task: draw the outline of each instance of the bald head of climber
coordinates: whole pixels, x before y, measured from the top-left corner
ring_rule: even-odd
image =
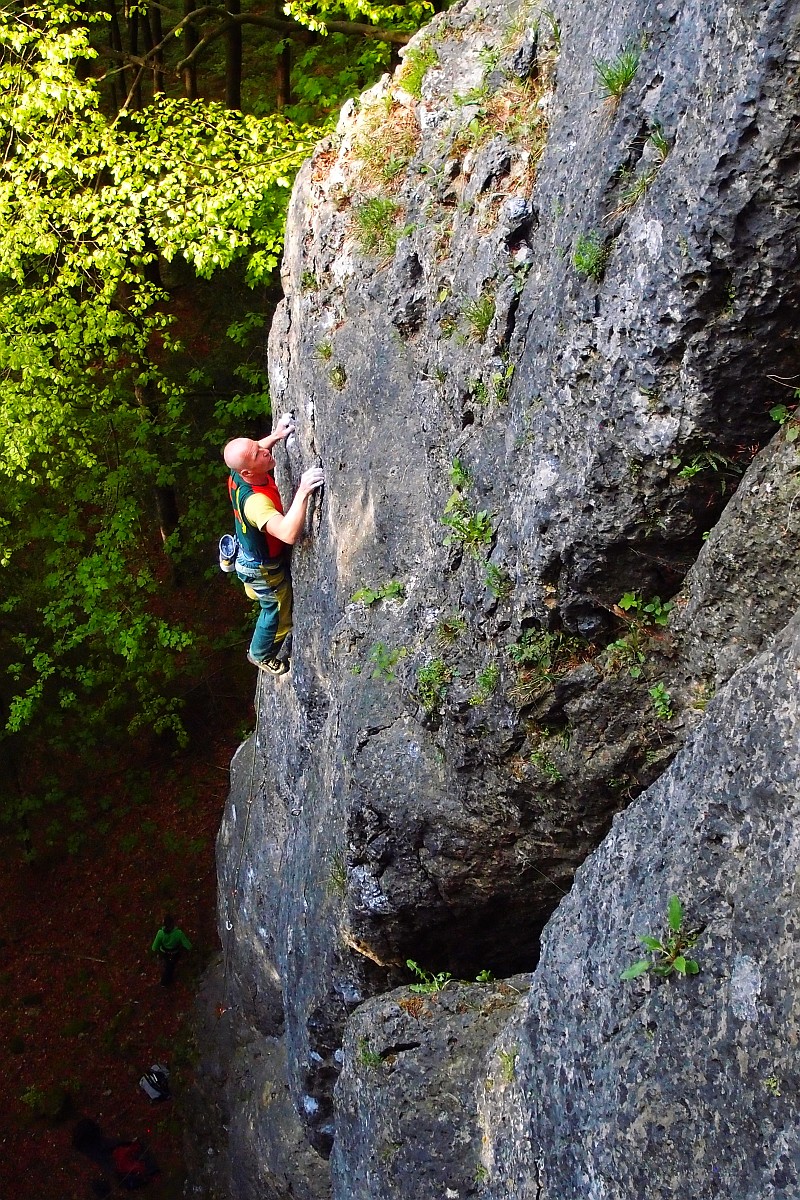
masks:
[[[279,419],[273,432],[258,441],[247,438],[236,438],[226,444],[223,451],[224,460],[229,469],[235,472],[249,485],[256,487],[267,483],[276,464],[272,451],[276,443],[291,436],[296,429],[292,414],[286,413]],[[303,532],[307,503],[310,495],[324,485],[324,473],[321,467],[314,466],[305,470],[301,476],[291,505],[285,514],[277,513],[271,517],[264,528],[271,535],[286,544],[294,544]]]
[[[223,451],[224,460],[229,469],[235,471],[248,483],[256,485],[266,483],[276,464],[270,446],[249,438],[239,437],[228,442]]]

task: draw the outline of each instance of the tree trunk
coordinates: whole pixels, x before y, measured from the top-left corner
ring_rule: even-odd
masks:
[[[241,110],[242,52],[242,28],[238,22],[233,22],[229,27],[226,37],[226,88],[225,103],[227,108]],[[241,14],[241,0],[228,0],[227,9],[230,16],[237,16]]]
[[[288,37],[283,40],[283,47],[278,58],[276,82],[276,107],[278,112],[292,103],[291,86],[292,44]],[[274,11],[276,17],[281,17],[283,12],[281,0],[276,0]]]
[[[160,45],[163,35],[161,8],[160,3],[155,3],[148,6],[148,13],[145,18],[153,47]],[[163,53],[160,49],[155,55],[153,61],[153,95],[165,92],[165,80],[163,60]]]
[[[173,485],[156,485],[152,488],[163,546],[178,527],[179,515],[177,496]],[[143,411],[143,418],[150,426],[157,414],[157,402],[152,384],[138,384],[134,384],[134,393],[137,403]],[[174,586],[180,583],[177,568],[170,557],[171,579]]]
[[[139,55],[139,17],[138,10],[133,9],[129,17],[129,52],[132,60]],[[141,109],[143,105],[143,99],[141,83],[142,70],[134,65],[132,69],[136,72],[135,79],[133,101],[135,108]]]
[[[154,492],[161,536],[162,544],[166,542],[167,538],[177,529],[179,521],[179,514],[176,491],[172,485],[162,485],[154,487]]]
[[[198,100],[197,75],[196,67],[193,63],[183,69],[182,74],[185,97],[190,100]],[[184,28],[184,58],[189,57],[199,40],[199,35],[195,22],[190,22]],[[184,0],[184,18],[196,11],[196,0]]]
[[[121,58],[117,59],[117,55],[122,56],[123,50],[116,0],[109,0],[108,10],[110,15],[109,28],[109,43],[112,53],[112,60],[115,70],[118,66],[118,73],[110,75],[111,98],[113,107],[118,110],[124,101],[128,91],[127,74]]]

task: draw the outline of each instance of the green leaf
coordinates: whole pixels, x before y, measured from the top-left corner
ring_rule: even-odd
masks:
[[[639,960],[623,971],[620,975],[620,980],[631,980],[643,974],[650,969],[652,965],[649,960]]]
[[[685,969],[687,974],[697,974],[699,971],[699,966],[697,962],[692,959],[685,959]]]
[[[681,928],[683,921],[683,911],[681,903],[677,895],[672,895],[668,903],[667,913],[669,928],[674,932],[678,932]]]
[[[681,954],[674,959],[672,964],[675,970],[685,976],[687,969],[687,961]]]
[[[662,951],[662,943],[657,939],[649,935],[640,935],[640,940],[645,946],[654,951]]]

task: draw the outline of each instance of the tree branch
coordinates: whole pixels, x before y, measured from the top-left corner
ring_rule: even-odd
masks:
[[[306,28],[293,19],[282,19],[262,13],[231,14],[224,5],[210,4],[198,8],[186,14],[154,45],[143,54],[127,54],[123,51],[111,52],[111,56],[123,59],[142,70],[171,43],[181,31],[210,17],[224,17],[220,24],[202,36],[189,54],[177,63],[175,70],[179,74],[192,67],[212,44],[234,27],[249,24],[272,29],[284,35]],[[405,46],[413,35],[408,32],[377,27],[363,22],[329,20],[322,22],[328,31],[358,37],[374,39],[398,46]],[[129,95],[125,107],[131,101]]]
[[[273,29],[284,34],[304,29],[298,22],[274,17],[263,14],[250,13],[237,15],[229,18],[203,36],[191,53],[178,63],[176,68],[179,72],[194,64],[197,60],[213,42],[225,34],[234,25],[250,24]],[[402,46],[408,43],[412,35],[408,32],[384,29],[364,23],[345,21],[324,21],[325,26],[329,31],[379,40],[392,44]]]

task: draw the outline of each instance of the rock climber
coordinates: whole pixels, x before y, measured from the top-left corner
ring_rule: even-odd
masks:
[[[164,919],[163,925],[158,931],[152,945],[152,951],[159,954],[162,961],[162,973],[161,982],[162,986],[169,986],[172,982],[179,957],[182,950],[192,950],[192,944],[180,928],[176,926],[171,915],[167,914]]]
[[[273,432],[259,441],[240,437],[227,443],[222,454],[230,472],[228,487],[234,512],[239,549],[236,559],[236,572],[248,596],[259,601],[261,608],[247,656],[248,660],[261,670],[278,676],[286,672],[292,622],[292,593],[287,548],[296,543],[303,532],[309,498],[325,482],[322,469],[315,466],[304,471],[289,510],[284,515],[281,499],[273,473],[275,465],[272,449],[276,443],[290,436],[296,428],[290,413],[281,417]]]

